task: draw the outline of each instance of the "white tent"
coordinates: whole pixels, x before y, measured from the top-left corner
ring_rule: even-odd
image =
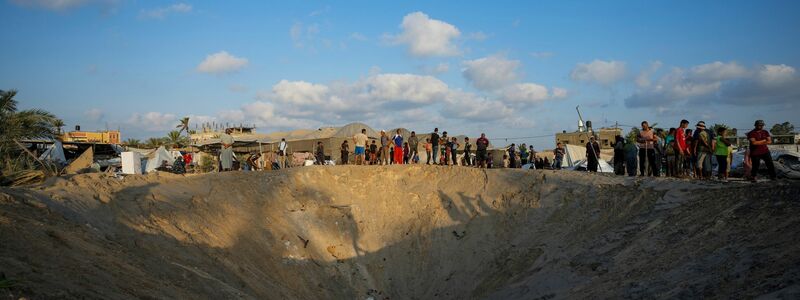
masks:
[[[58,163],[65,163],[66,160],[61,141],[56,140],[54,144],[49,146],[40,156],[39,159],[45,161],[50,161]]]
[[[567,144],[565,147],[565,155],[564,159],[562,163],[562,168],[566,169],[575,170],[586,170],[588,165],[586,154],[586,148],[580,146]],[[598,172],[607,173],[613,173],[613,167],[603,159],[598,159]]]
[[[171,165],[174,161],[171,154],[163,146],[159,147],[159,148],[147,155],[147,161],[145,169],[145,173],[153,172],[161,165],[163,161],[167,161],[167,165]]]

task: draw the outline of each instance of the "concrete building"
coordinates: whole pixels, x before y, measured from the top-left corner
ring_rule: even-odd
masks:
[[[65,142],[91,143],[108,144],[120,144],[121,138],[120,131],[116,130],[110,130],[94,132],[75,130],[77,131],[71,131],[63,134],[61,139]]]
[[[576,145],[583,146],[588,143],[591,132],[587,131],[568,132],[564,131],[561,133],[556,133],[556,143]],[[617,135],[624,136],[622,128],[601,128],[593,131],[598,140],[601,148],[611,148],[614,141]]]

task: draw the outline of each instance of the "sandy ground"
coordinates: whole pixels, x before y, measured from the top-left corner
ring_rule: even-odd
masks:
[[[800,297],[800,216],[800,182],[780,181],[760,184],[691,182],[671,179],[640,179],[564,171],[482,170],[457,167],[393,166],[383,167],[317,166],[269,172],[238,172],[185,177],[165,173],[116,179],[99,173],[52,179],[41,186],[0,189],[0,276],[14,281],[14,287],[0,290],[0,298],[207,299],[539,299],[582,298],[702,298]]]

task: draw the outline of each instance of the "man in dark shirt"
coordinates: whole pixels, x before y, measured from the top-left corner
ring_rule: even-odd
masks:
[[[470,154],[472,145],[471,144],[469,140],[469,137],[465,137],[464,154],[464,165],[469,166],[470,166],[474,163],[471,160]]]
[[[516,160],[516,147],[514,143],[513,142],[509,148],[508,147],[509,164],[509,168],[515,168],[517,167]]]
[[[768,131],[764,130],[764,120],[757,120],[755,123],[755,128],[751,131],[747,133],[747,137],[750,143],[750,156],[752,163],[752,170],[750,180],[755,182],[760,165],[760,161],[763,160],[767,168],[770,179],[776,179],[776,174],[771,155],[768,145],[771,144],[771,137]]]
[[[435,128],[433,133],[431,135],[430,139],[432,146],[432,159],[435,165],[436,164],[438,163],[437,157],[438,159],[439,149],[439,143],[440,137],[438,133],[438,128]]]
[[[554,161],[555,159],[554,165],[554,169],[559,170],[562,168],[562,164],[564,155],[565,154],[565,150],[562,145],[562,143],[558,142],[557,145],[556,149],[554,149]]]
[[[486,167],[488,158],[487,153],[489,142],[484,133],[482,133],[480,138],[476,139],[476,157],[479,167],[482,168]]]
[[[587,169],[590,172],[598,172],[599,159],[600,147],[596,140],[594,136],[590,136],[590,141],[586,145]]]

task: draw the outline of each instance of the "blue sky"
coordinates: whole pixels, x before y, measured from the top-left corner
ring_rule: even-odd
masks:
[[[259,132],[341,125],[359,120],[379,129],[402,127],[424,132],[436,127],[473,136],[485,131],[490,137],[525,137],[547,135],[577,127],[576,104],[595,125],[636,124],[646,119],[670,127],[685,119],[750,128],[756,118],[771,124],[787,121],[800,125],[800,2],[794,1],[547,1],[494,1],[490,2],[436,1],[391,3],[387,1],[272,3],[265,1],[239,1],[11,0],[0,3],[0,31],[6,42],[0,50],[0,89],[17,89],[22,108],[45,108],[63,118],[69,127],[79,124],[86,129],[122,128],[123,138],[161,136],[175,126],[179,117],[190,116],[193,122],[222,122],[257,124]],[[553,137],[513,140],[545,148],[552,147]]]

